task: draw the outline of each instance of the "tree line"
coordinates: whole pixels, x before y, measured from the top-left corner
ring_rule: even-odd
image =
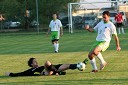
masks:
[[[13,18],[15,16],[16,16],[22,20],[23,22],[24,18],[24,17],[26,9],[29,9],[30,11],[31,19],[36,19],[36,0],[0,0],[0,14],[3,14],[4,15],[6,19]],[[79,0],[37,0],[38,2],[39,17],[39,21],[42,23],[46,24],[50,21],[48,20],[51,20],[51,14],[54,13],[62,13],[60,12],[66,13],[68,9],[67,6],[68,3],[75,2],[79,2]]]

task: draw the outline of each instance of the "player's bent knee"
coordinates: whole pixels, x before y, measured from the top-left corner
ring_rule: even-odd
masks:
[[[91,60],[94,58],[89,56],[87,57]]]
[[[91,52],[88,54],[88,58],[91,60],[92,60],[94,56],[93,52]]]
[[[98,51],[94,51],[94,55],[98,55],[100,53]]]
[[[47,67],[51,65],[51,62],[50,61],[46,61],[45,64],[46,68]]]
[[[88,54],[88,58],[91,60],[94,58],[90,55],[92,54]]]
[[[91,61],[95,56],[97,56],[99,52],[93,52],[89,54],[88,53],[88,57]]]

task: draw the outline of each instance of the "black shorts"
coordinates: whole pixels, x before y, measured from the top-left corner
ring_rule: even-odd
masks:
[[[58,71],[59,67],[63,64],[59,64],[55,65],[52,66],[56,66],[55,67]]]
[[[53,40],[52,41],[52,42],[59,41],[59,39],[55,39]]]
[[[121,23],[117,23],[117,27],[122,27],[124,25]]]
[[[54,65],[57,70],[58,70],[61,65],[64,65],[62,64],[56,64],[58,65]],[[66,75],[66,72],[58,72],[59,75]],[[55,72],[51,75],[56,75],[56,72]]]

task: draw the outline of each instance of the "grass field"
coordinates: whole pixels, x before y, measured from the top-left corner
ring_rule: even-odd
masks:
[[[95,39],[96,33],[91,33],[84,31],[73,33],[75,34],[64,33],[64,35],[60,40],[60,52],[56,54],[54,52],[53,54],[53,49],[52,45],[50,41],[50,35],[47,37],[43,32],[38,35],[34,33],[25,34],[21,33],[4,33],[0,34],[0,60],[1,58],[0,65],[0,84],[3,85],[128,85],[128,34],[128,30],[126,30],[126,34],[124,35],[119,35],[120,40],[122,49],[119,53],[118,51],[117,53],[114,39],[112,39],[110,46],[107,51],[103,52],[103,55],[105,59],[108,63],[108,65],[103,71],[99,71],[99,72],[95,74],[90,72],[92,68],[91,69],[90,63],[88,64],[86,69],[85,71],[71,70],[67,70],[67,74],[63,76],[49,76],[21,77],[9,77],[5,76],[5,72],[18,72],[23,71],[29,68],[27,65],[27,61],[30,57],[34,57],[38,60],[40,65],[44,65],[43,64],[46,60],[50,60],[53,64],[64,63],[77,63],[81,61],[86,58],[89,50],[92,44],[94,43]],[[98,59],[97,61],[97,66],[99,66]]]

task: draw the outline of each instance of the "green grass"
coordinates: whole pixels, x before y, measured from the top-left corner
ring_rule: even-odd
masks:
[[[91,67],[89,63],[85,71],[71,70],[67,70],[67,74],[63,76],[45,76],[25,77],[9,77],[5,76],[5,72],[19,72],[29,68],[27,65],[27,61],[30,57],[34,57],[38,60],[40,65],[44,65],[43,64],[46,60],[50,60],[53,64],[64,63],[77,63],[81,61],[86,58],[87,58],[88,52],[92,44],[94,43],[95,39],[96,33],[89,33],[85,31],[77,32],[73,34],[65,33],[63,37],[62,36],[59,42],[60,42],[60,52],[56,54],[54,52],[53,54],[53,49],[52,45],[50,41],[50,35],[47,37],[44,33],[40,33],[38,36],[36,33],[28,33],[30,34],[24,33],[26,34],[20,33],[8,33],[10,34],[4,33],[0,34],[0,84],[3,85],[127,85],[128,83],[128,65],[127,67],[128,62],[128,30],[126,30],[127,33],[124,35],[119,35],[120,40],[122,49],[119,53],[118,51],[117,53],[114,39],[112,39],[110,46],[107,51],[103,52],[103,55],[105,59],[108,63],[108,65],[104,70],[97,73],[96,74],[90,73],[91,69]],[[99,66],[98,59],[97,61],[97,66]]]

